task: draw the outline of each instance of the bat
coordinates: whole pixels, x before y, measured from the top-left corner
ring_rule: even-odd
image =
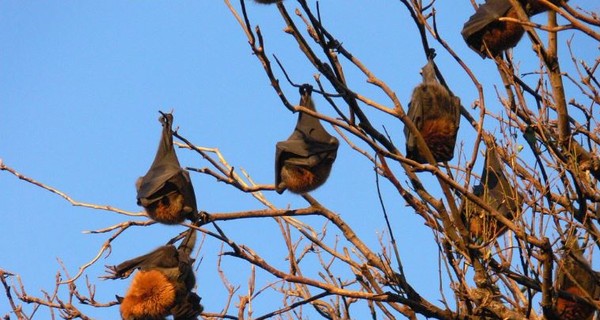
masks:
[[[509,0],[486,0],[486,2],[480,6],[464,25],[461,34],[468,45],[483,58],[488,57],[488,50],[492,57],[496,56],[507,49],[515,47],[522,37],[525,31],[523,27],[518,23],[498,20],[502,17],[507,17],[518,19],[517,11],[513,8]],[[521,4],[529,17],[548,10],[548,8],[538,0],[519,0]],[[561,0],[554,0],[553,3],[558,4]]]
[[[526,30],[518,23],[497,20],[501,17],[508,17],[518,19],[517,13],[508,0],[486,0],[486,2],[480,6],[464,25],[461,33],[468,46],[484,58],[488,56],[488,49],[492,57],[498,55],[502,52],[517,45]]]
[[[496,151],[497,146],[495,144],[488,146],[486,151],[484,167],[482,172],[480,184],[475,186],[473,191],[474,195],[478,197],[495,209],[503,216],[511,220],[515,219],[518,215],[522,207],[523,199],[521,195],[515,190],[506,177],[503,168]],[[484,242],[488,242],[502,235],[507,229],[507,227],[498,222],[494,217],[471,201],[466,199],[463,211],[463,215],[471,235],[475,238]]]
[[[145,176],[139,178],[136,183],[137,195],[137,203],[146,209],[146,213],[154,220],[166,224],[177,224],[182,222],[187,218],[195,222],[197,214],[197,208],[194,190],[189,173],[180,166],[173,144],[173,132],[172,127],[173,119],[173,115],[160,112],[161,116],[159,119],[163,128],[159,146],[154,161]]]
[[[276,191],[281,194],[286,189],[293,193],[301,194],[312,191],[324,184],[330,173],[334,162],[336,158],[339,145],[339,141],[328,133],[317,118],[305,113],[299,113],[297,123],[293,132],[287,140],[276,143],[275,168],[275,183]],[[311,85],[303,85],[300,89],[301,96],[300,105],[315,111],[314,103],[311,98],[312,90]]]
[[[583,297],[589,296],[593,299],[598,299],[600,296],[597,273],[593,271],[591,267],[583,256],[583,249],[579,247],[576,239],[572,237],[565,246],[565,251],[559,264],[556,275],[556,282],[558,290],[564,291],[576,296]],[[583,302],[575,301],[559,296],[555,301],[553,310],[560,319],[569,320],[592,320],[595,312],[595,308]]]
[[[437,162],[444,162],[452,159],[455,146],[457,132],[459,127],[460,119],[460,101],[458,97],[452,96],[448,90],[438,82],[435,72],[435,68],[431,57],[423,68],[421,72],[423,80],[413,91],[407,114],[419,131]],[[408,158],[421,163],[428,163],[418,148],[416,136],[405,125],[404,132],[406,139],[406,152]]]
[[[194,261],[190,256],[196,241],[196,233],[195,229],[190,228],[178,248],[171,244],[162,246],[147,254],[126,261],[116,266],[108,267],[112,279],[128,277],[137,270],[129,289],[124,298],[117,297],[121,305],[120,310],[121,315],[124,320],[162,319],[171,314],[175,320],[189,320],[196,319],[204,309],[200,303],[201,299],[196,293],[192,292],[196,282],[192,267]]]

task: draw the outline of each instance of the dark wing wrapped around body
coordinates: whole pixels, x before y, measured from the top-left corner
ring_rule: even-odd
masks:
[[[588,297],[596,301],[600,296],[600,287],[598,281],[598,273],[594,271],[589,263],[584,257],[583,253],[584,251],[578,244],[576,237],[571,236],[567,241],[556,272],[556,281],[557,289],[581,298]],[[593,320],[596,309],[582,301],[574,301],[559,295],[554,302],[554,312],[558,318],[566,320]]]
[[[495,145],[489,145],[486,151],[485,161],[481,180],[479,185],[474,186],[473,193],[487,203],[496,210],[503,216],[510,220],[514,220],[520,214],[523,203],[523,198],[508,180],[501,162],[496,151],[497,146]],[[508,228],[498,221],[490,214],[471,201],[466,199],[463,211],[464,216],[470,232],[472,236],[485,242],[495,239],[506,231]]]
[[[304,193],[315,189],[324,183],[336,158],[339,145],[339,140],[328,133],[317,118],[305,113],[300,113],[295,129],[287,140],[278,142],[276,146],[275,162],[276,190],[280,193],[287,189],[295,193]],[[310,89],[304,87],[300,104],[314,111]]]
[[[173,118],[172,114],[162,114],[160,121],[163,127],[159,146],[155,158],[148,172],[136,182],[137,196],[137,200],[139,205],[143,206],[148,214],[152,219],[165,224],[175,224],[180,223],[187,218],[193,221],[196,217],[197,209],[195,194],[189,173],[181,167],[174,149],[173,142],[173,133],[172,126]]]
[[[524,33],[523,27],[517,23],[503,21],[499,21],[498,18],[505,17],[518,18],[516,12],[508,0],[488,0],[480,6],[465,24],[461,33],[468,46],[478,53],[484,58],[488,56],[487,49],[493,57],[499,54],[506,49],[514,47],[520,40]]]
[[[193,228],[189,230],[178,248],[172,245],[168,245],[160,247],[147,254],[128,260],[114,267],[110,268],[115,277],[126,277],[136,270],[138,270],[127,293],[124,298],[120,299],[122,318],[128,320],[155,319],[162,319],[171,314],[177,319],[195,319],[199,316],[203,309],[200,303],[201,299],[193,290],[196,282],[192,266],[194,261],[190,256],[196,241],[196,232]]]
[[[507,17],[519,20],[519,16],[516,9],[513,8],[509,0],[486,0],[469,19],[464,25],[461,33],[467,45],[484,58],[491,56],[496,56],[508,49],[516,46],[521,39],[525,31],[522,25],[518,23],[498,20],[503,17]],[[519,2],[525,11],[528,17],[547,11],[548,7],[539,0],[520,0]],[[560,0],[549,1],[556,5],[560,5]]]
[[[429,60],[422,70],[423,81],[413,91],[409,105],[407,115],[415,125],[429,148],[436,162],[450,161],[453,157],[460,120],[460,101],[458,97],[452,96],[448,89],[441,85],[437,79],[435,73],[435,68],[432,60]],[[406,149],[407,157],[420,163],[427,163],[422,151],[418,147],[416,135],[405,126],[404,131],[406,142]]]

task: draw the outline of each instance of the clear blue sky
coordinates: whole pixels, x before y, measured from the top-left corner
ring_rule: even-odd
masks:
[[[233,167],[246,169],[257,183],[273,183],[274,143],[289,136],[297,117],[284,108],[269,83],[258,60],[252,55],[244,34],[223,1],[59,1],[55,2],[1,1],[0,6],[0,117],[0,158],[7,165],[32,178],[63,191],[76,200],[138,212],[133,181],[146,172],[154,156],[159,136],[158,110],[173,111],[178,132],[200,146],[219,148]],[[56,258],[63,260],[71,274],[94,257],[108,235],[86,235],[82,231],[100,229],[129,219],[111,212],[74,207],[61,198],[2,171],[0,178],[3,222],[0,226],[0,268],[20,274],[30,295],[41,296],[40,290],[52,290],[56,272],[61,269]],[[351,1],[330,0],[320,2],[323,21],[345,46],[393,89],[406,108],[412,88],[420,81],[419,70],[426,60],[406,10],[399,1]],[[312,194],[329,208],[342,215],[372,248],[378,248],[378,238],[385,227],[375,189],[372,164],[343,144],[329,182]],[[438,301],[437,249],[430,231],[386,182],[382,185],[408,278],[432,301]],[[104,302],[124,293],[129,281],[101,281],[96,278],[104,273],[104,264],[115,264],[159,246],[184,228],[156,225],[130,230],[113,243],[112,254],[89,269],[87,275],[96,285],[98,301]],[[463,24],[473,12],[469,1],[438,1],[438,27],[451,45],[483,81],[489,106],[497,98],[491,81],[498,83],[494,62],[481,59],[465,45],[459,34]],[[296,82],[312,82],[313,70],[298,52],[296,42],[282,31],[284,24],[275,7],[247,4],[252,23],[261,25],[269,54],[276,53]],[[281,267],[286,265],[278,227],[269,219],[219,224],[235,240],[249,245]],[[192,173],[199,209],[211,212],[230,212],[263,208],[255,199],[209,177]],[[220,243],[207,238],[200,253],[201,263],[198,270],[198,291],[208,312],[219,312],[225,303],[224,291],[215,269]],[[469,108],[478,94],[466,75],[436,43],[438,63],[450,85]],[[240,293],[245,293],[249,266],[232,258],[224,258],[223,267],[233,283],[241,285]],[[357,90],[389,106],[389,102],[354,69],[346,64],[351,85]],[[582,59],[598,56],[598,46],[576,33],[573,46]],[[273,192],[266,196],[280,208],[306,206],[300,197],[287,193],[279,196]],[[384,124],[398,146],[403,146],[402,126],[398,121],[374,117],[378,129]],[[179,150],[182,165],[201,168],[209,164],[192,152]],[[279,307],[281,301],[258,298],[254,306],[256,316]],[[82,309],[98,319],[118,318],[118,306],[105,310]],[[522,40],[514,55],[532,58],[529,39]],[[463,121],[460,142],[468,146],[474,131]],[[293,103],[299,98],[295,89],[288,87],[279,69],[275,71]],[[0,316],[10,311],[3,294],[0,298]],[[323,223],[323,219],[306,218],[318,230]],[[322,100],[316,99],[321,111],[333,115]],[[537,60],[521,64],[524,69],[537,66]],[[287,0],[286,7],[293,13],[294,1]]]

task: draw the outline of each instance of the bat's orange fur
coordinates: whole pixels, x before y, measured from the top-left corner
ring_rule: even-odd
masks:
[[[592,317],[595,309],[585,304],[573,301],[560,297],[556,300],[556,311],[560,318],[564,320],[585,320]],[[578,287],[575,285],[566,289],[565,291],[577,296],[585,296],[584,292]]]
[[[525,31],[523,27],[520,24],[506,21],[496,21],[489,25],[487,29],[482,36],[482,45],[487,47],[493,57],[508,49],[515,47],[522,37]],[[507,17],[518,19],[517,11],[512,8],[504,15]],[[482,47],[482,52],[485,52],[485,48]]]
[[[422,136],[428,146],[434,157],[438,161],[447,161],[447,159],[453,157],[454,146],[457,132],[457,127],[455,121],[449,117],[440,117],[442,118],[433,119],[423,122],[422,128],[420,130]]]
[[[300,194],[312,191],[324,184],[330,173],[332,167],[332,163],[326,163],[325,161],[312,168],[308,168],[289,164],[284,164],[281,170],[281,180],[289,191],[295,193]]]
[[[140,271],[136,274],[128,291],[120,306],[121,315],[124,320],[142,320],[163,319],[169,314],[169,310],[173,307],[176,297],[176,291],[174,286],[167,278],[164,274],[157,270],[152,270],[148,271]]]
[[[487,242],[499,236],[507,231],[507,227],[500,223],[493,217],[477,207],[475,204],[471,204],[474,208],[470,210],[471,216],[468,217],[468,228],[470,233],[474,238],[482,241]]]
[[[178,224],[184,221],[186,217],[186,213],[184,211],[184,198],[182,194],[178,192],[173,192],[163,197],[159,200],[147,207],[146,211],[152,219],[161,223],[168,224]]]

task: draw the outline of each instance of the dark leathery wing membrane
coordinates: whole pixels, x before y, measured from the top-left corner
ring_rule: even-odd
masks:
[[[196,233],[195,229],[190,228],[178,248],[170,244],[158,248],[149,253],[126,261],[116,266],[110,267],[112,278],[126,278],[136,271],[130,287],[124,298],[119,298],[121,305],[120,311],[123,319],[128,320],[155,319],[163,319],[169,315],[173,315],[175,319],[197,319],[203,309],[200,303],[201,299],[193,290],[196,282],[192,267],[194,261],[190,256],[196,241]]]
[[[495,144],[487,148],[485,159],[484,167],[480,184],[474,187],[473,193],[509,220],[513,220],[519,216],[523,202],[523,198],[512,185],[508,180],[505,174],[503,166],[498,157],[496,150],[497,146]],[[490,214],[471,201],[466,199],[463,213],[470,232],[472,236],[485,242],[491,241],[504,233],[508,228],[500,223]]]
[[[429,148],[436,162],[450,161],[453,157],[460,120],[460,100],[456,97],[452,96],[448,90],[440,84],[435,75],[435,68],[431,58],[421,70],[423,81],[413,91],[407,114],[418,130]],[[420,163],[427,163],[422,151],[418,147],[416,135],[405,126],[404,131],[406,142],[406,149],[407,157]]]
[[[172,128],[173,118],[173,114],[166,114],[161,112],[161,116],[159,120],[163,127],[158,149],[154,160],[146,175],[138,179],[136,183],[138,204],[144,207],[149,216],[156,221],[167,224],[174,224],[181,223],[187,218],[194,221],[197,213],[197,208],[194,190],[189,173],[181,167],[174,149],[173,142],[173,132]]]
[[[278,142],[276,146],[275,164],[276,190],[279,194],[287,189],[292,192],[300,194],[314,190],[323,184],[327,180],[336,157],[339,144],[338,140],[327,132],[317,118],[305,113],[299,113],[297,124],[293,132],[287,140]],[[300,88],[301,98],[300,105],[315,111],[311,96],[312,87],[305,85]]]

